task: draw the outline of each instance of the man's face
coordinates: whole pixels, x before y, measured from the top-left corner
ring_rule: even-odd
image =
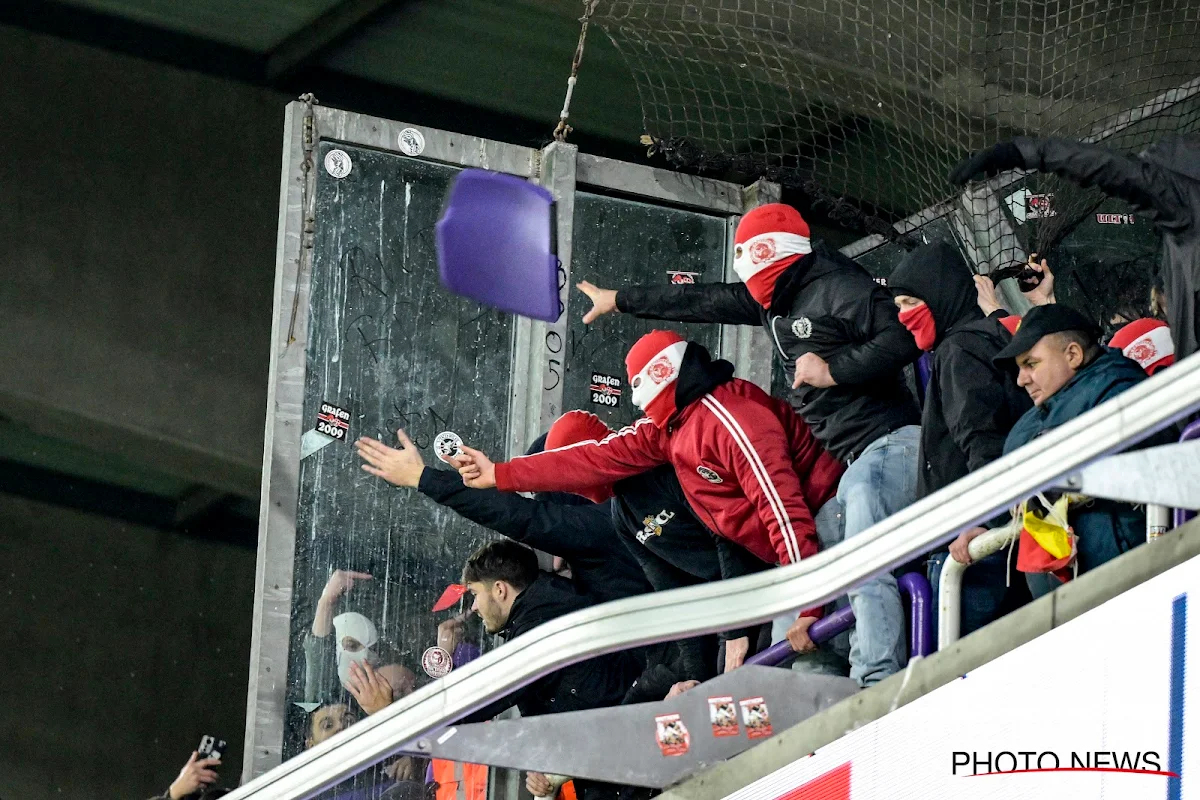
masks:
[[[1083,361],[1082,349],[1077,342],[1067,342],[1058,335],[1052,334],[1041,338],[1032,349],[1018,356],[1016,360],[1019,371],[1017,384],[1025,389],[1037,407],[1041,405],[1073,378]]]
[[[904,312],[925,305],[925,301],[913,296],[905,295],[895,295],[894,301],[899,311]]]
[[[314,711],[310,724],[310,730],[306,745],[306,749],[317,745],[349,727],[354,721],[348,706],[344,704],[331,704],[320,707]]]
[[[342,649],[346,652],[355,653],[364,649],[362,643],[352,637],[346,636],[341,639]]]
[[[482,582],[473,582],[467,584],[469,590],[473,595],[474,599],[470,610],[479,615],[489,634],[496,634],[504,627],[508,620],[508,611],[505,607],[503,601],[504,585],[497,581],[490,584],[486,584]]]

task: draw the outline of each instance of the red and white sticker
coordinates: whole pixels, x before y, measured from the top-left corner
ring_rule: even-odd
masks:
[[[434,646],[427,649],[422,656],[422,667],[427,674],[434,678],[440,678],[446,676],[453,668],[451,653],[440,647]]]
[[[1134,216],[1130,214],[1106,213],[1097,213],[1096,216],[1097,223],[1102,224],[1114,224],[1118,225],[1127,224],[1135,224]]]
[[[731,695],[721,697],[709,697],[708,701],[712,730],[714,737],[725,737],[738,736],[740,732],[736,707]]]
[[[755,739],[771,736],[773,732],[769,716],[768,708],[762,696],[740,700],[740,705],[742,712],[743,723],[746,727],[748,739]]]
[[[682,755],[688,752],[690,745],[690,735],[681,719],[678,713],[655,716],[656,738],[661,751],[664,756],[675,756]]]
[[[668,271],[670,283],[676,285],[691,285],[696,283],[696,279],[699,277],[700,273],[695,272],[675,271]]]

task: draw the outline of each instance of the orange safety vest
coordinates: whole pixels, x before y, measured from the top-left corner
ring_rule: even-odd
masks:
[[[469,764],[433,758],[431,766],[436,787],[436,800],[487,800],[488,778],[488,769],[487,765]]]

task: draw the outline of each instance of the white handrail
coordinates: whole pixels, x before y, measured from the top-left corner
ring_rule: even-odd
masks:
[[[939,577],[938,594],[938,651],[960,639],[961,623],[961,588],[964,574],[970,565],[962,563],[947,555]],[[1003,527],[991,530],[976,537],[968,546],[968,551],[973,563],[1006,547],[1020,534],[1021,526],[1014,522]]]
[[[730,629],[769,620],[785,612],[828,602],[864,580],[905,563],[1055,481],[1069,471],[1148,436],[1200,408],[1200,357],[1190,357],[1133,389],[883,521],[853,539],[798,564],[741,578],[635,597],[585,609],[554,620],[466,665],[227,795],[228,800],[253,797],[289,800],[308,798],[400,750],[404,746],[561,667],[597,655],[643,644]]]

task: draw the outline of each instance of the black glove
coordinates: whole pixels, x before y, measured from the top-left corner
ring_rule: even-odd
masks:
[[[949,180],[954,185],[964,185],[970,180],[980,174],[991,177],[1007,170],[1024,166],[1024,160],[1017,146],[1010,140],[982,150],[957,165],[950,173]]]

